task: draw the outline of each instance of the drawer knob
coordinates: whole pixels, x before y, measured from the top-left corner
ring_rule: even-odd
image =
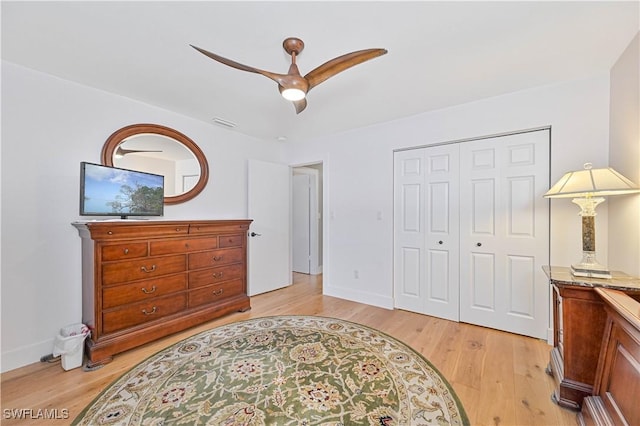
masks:
[[[143,314],[146,315],[151,315],[155,313],[156,313],[157,307],[155,306],[153,306],[152,310],[149,312],[145,309],[142,310]]]
[[[147,269],[146,266],[142,266],[141,269],[143,272],[148,273],[152,272],[156,270],[156,266],[154,263],[151,268],[152,269]]]
[[[113,235],[113,232],[112,231],[108,231],[107,234],[109,235]]]
[[[148,294],[154,293],[156,291],[156,287],[154,284],[151,289],[152,290],[148,290],[144,287],[141,289],[143,293]]]
[[[181,228],[176,228],[176,232],[180,232],[181,230]]]
[[[217,273],[213,273],[213,277],[216,278],[222,278],[223,274],[223,272],[219,272]]]
[[[127,248],[126,247],[123,251],[125,255],[128,254],[129,254],[129,249]]]
[[[218,296],[218,295],[222,295],[223,294],[223,290],[221,287],[220,289],[213,291],[213,295]]]
[[[213,261],[219,261],[223,259],[223,256],[214,256],[213,259]]]

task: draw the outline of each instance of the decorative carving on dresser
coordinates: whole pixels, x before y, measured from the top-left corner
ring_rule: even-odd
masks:
[[[245,311],[251,308],[246,286],[246,251],[247,233],[251,220],[153,221],[132,221],[97,221],[73,223],[82,239],[83,322],[89,326],[92,332],[86,343],[86,351],[89,361],[88,368],[111,361],[113,355],[235,311]]]

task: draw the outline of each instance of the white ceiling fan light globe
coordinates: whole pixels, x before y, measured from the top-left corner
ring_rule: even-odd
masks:
[[[281,93],[284,98],[289,101],[297,101],[301,100],[305,98],[305,92],[302,90],[295,88],[290,88],[283,90]]]

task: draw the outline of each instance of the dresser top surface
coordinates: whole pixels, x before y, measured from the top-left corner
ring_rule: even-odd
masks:
[[[230,219],[208,220],[204,219],[184,220],[157,220],[135,219],[97,219],[95,220],[81,220],[72,222],[73,226],[77,227],[90,226],[88,227],[105,226],[148,226],[171,225],[198,225],[209,224],[214,225],[218,224],[220,225],[240,223],[245,224],[251,223],[253,219]]]
[[[563,286],[588,287],[593,288],[607,288],[621,290],[625,291],[640,292],[640,278],[632,276],[619,271],[611,271],[612,278],[608,279],[604,278],[594,278],[573,276],[569,267],[551,266],[544,265],[543,269],[545,273],[550,280],[552,284]]]

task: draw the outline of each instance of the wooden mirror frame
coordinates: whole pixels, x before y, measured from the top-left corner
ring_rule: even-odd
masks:
[[[205,155],[193,140],[192,140],[185,135],[171,128],[155,124],[133,124],[122,128],[116,131],[108,138],[103,146],[101,154],[101,160],[103,165],[114,167],[113,159],[115,152],[120,144],[126,139],[137,134],[156,134],[171,138],[183,145],[195,155],[200,167],[200,178],[194,187],[190,190],[182,194],[164,197],[164,204],[176,204],[185,202],[194,198],[203,190],[207,183],[209,174],[208,165]]]

